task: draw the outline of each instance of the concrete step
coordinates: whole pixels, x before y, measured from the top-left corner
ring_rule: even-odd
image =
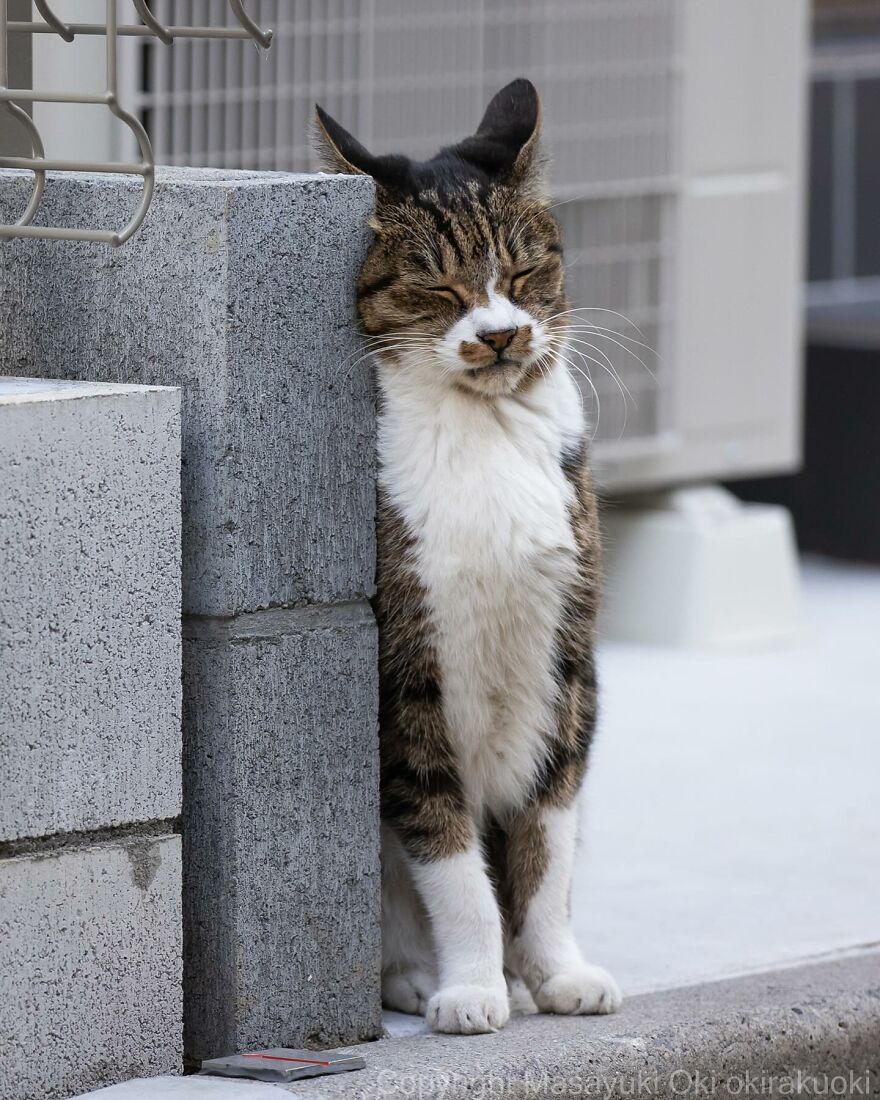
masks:
[[[474,1100],[485,1097],[532,1100],[536,1098],[593,1096],[611,1100],[774,1096],[880,1095],[880,951],[869,950],[840,959],[633,997],[616,1016],[571,1018],[543,1016],[517,1017],[500,1033],[471,1037],[424,1035],[385,1039],[353,1048],[367,1060],[365,1070],[283,1086],[198,1077],[142,1079],[87,1095],[102,1100],[270,1100],[282,1090],[302,1100],[423,1100]]]

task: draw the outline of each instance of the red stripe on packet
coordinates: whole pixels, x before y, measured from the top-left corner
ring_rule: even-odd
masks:
[[[261,1053],[244,1053],[241,1057],[259,1058],[304,1064],[311,1064],[330,1067],[331,1063],[327,1061],[279,1056]]]

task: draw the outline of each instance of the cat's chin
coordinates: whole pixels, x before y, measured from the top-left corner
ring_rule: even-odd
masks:
[[[528,366],[522,363],[511,361],[502,361],[479,367],[468,368],[457,373],[455,380],[459,388],[482,397],[497,397],[511,395],[519,389],[528,372]]]

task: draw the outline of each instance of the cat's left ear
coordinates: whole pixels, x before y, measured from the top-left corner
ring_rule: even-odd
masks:
[[[492,176],[521,187],[541,187],[543,183],[542,165],[538,153],[542,114],[540,100],[535,86],[526,78],[519,78],[501,89],[492,99],[475,134],[454,147],[455,153]]]

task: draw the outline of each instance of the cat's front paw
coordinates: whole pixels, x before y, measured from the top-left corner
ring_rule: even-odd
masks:
[[[451,986],[440,990],[429,1001],[426,1016],[426,1022],[429,1028],[434,1031],[457,1034],[473,1034],[495,1031],[504,1026],[509,1017],[509,1005],[506,985],[502,983],[499,988],[470,985]]]
[[[553,975],[543,982],[533,996],[540,1012],[571,1015],[576,1014],[606,1014],[615,1012],[621,1006],[622,996],[616,983],[609,973],[602,968],[585,964],[575,969]]]
[[[382,982],[382,1002],[385,1007],[405,1013],[424,1015],[429,1001],[437,987],[437,979],[425,971],[414,968],[398,973],[383,975]]]

